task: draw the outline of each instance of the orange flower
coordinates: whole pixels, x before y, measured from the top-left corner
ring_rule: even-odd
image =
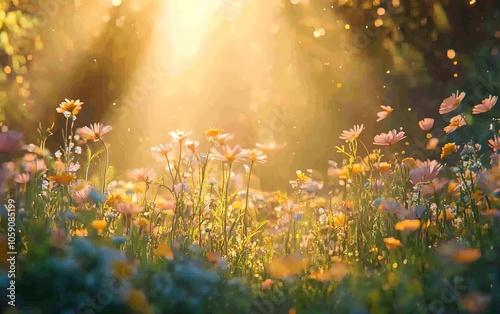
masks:
[[[386,162],[378,162],[374,164],[374,168],[382,172],[385,171],[389,170],[391,168],[391,164]]]
[[[453,143],[447,143],[442,147],[441,158],[442,159],[447,156],[451,155],[457,151],[459,147]]]
[[[365,170],[363,166],[357,163],[353,164],[349,167],[351,171],[352,174],[355,175],[360,174],[358,175],[363,175],[365,174]]]
[[[420,227],[420,220],[416,219],[412,219],[414,220],[404,220],[397,223],[396,222],[395,229],[397,230],[414,231],[419,229]]]
[[[205,132],[207,138],[210,140],[212,140],[217,139],[218,135],[222,133],[223,131],[222,129],[210,128]]]
[[[92,225],[93,228],[98,230],[101,231],[105,229],[107,225],[107,222],[104,220],[94,220],[91,225]]]
[[[394,249],[400,246],[401,244],[400,240],[393,238],[395,237],[391,237],[389,238],[385,238],[384,241],[386,245],[389,250]]]
[[[71,174],[59,174],[61,175],[49,176],[46,178],[50,181],[56,182],[63,185],[66,185],[70,183],[75,180],[75,177]]]
[[[71,115],[72,115],[76,116],[82,108],[82,106],[84,103],[79,100],[71,100],[65,99],[65,101],[60,104],[58,108],[56,108],[56,111],[63,114],[67,112]]]
[[[458,262],[463,263],[471,263],[479,259],[481,255],[481,253],[479,249],[475,248],[464,248],[460,250],[455,254],[453,259]]]
[[[273,283],[274,283],[273,280],[269,279],[267,279],[262,282],[262,286],[261,287],[263,291],[269,290]]]

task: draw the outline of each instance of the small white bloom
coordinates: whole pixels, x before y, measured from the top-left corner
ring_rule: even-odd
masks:
[[[75,147],[74,153],[75,152],[77,154],[81,154],[82,152],[82,148],[79,146]]]
[[[65,110],[64,115],[66,118],[70,118],[72,115],[72,113],[68,111],[66,111]]]
[[[29,144],[27,147],[27,151],[29,152],[33,152],[35,149],[35,145],[33,144]]]
[[[320,215],[323,215],[325,211],[324,208],[319,208],[318,212],[319,212]]]
[[[328,217],[324,214],[320,216],[320,220],[319,218],[321,224],[327,223],[326,222],[327,218]]]
[[[62,154],[63,153],[59,150],[54,153],[54,154],[56,158],[61,158]]]

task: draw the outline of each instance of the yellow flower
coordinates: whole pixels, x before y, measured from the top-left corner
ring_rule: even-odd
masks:
[[[338,213],[340,214],[334,216],[333,219],[334,225],[337,226],[344,226],[346,221],[346,215],[342,213]]]
[[[416,219],[412,219],[414,220],[404,220],[397,223],[396,222],[395,229],[398,230],[414,231],[420,228],[420,220]]]
[[[160,244],[154,251],[154,253],[156,256],[163,257],[169,260],[172,260],[174,257],[173,251],[172,251],[170,246],[165,244]]]
[[[94,220],[91,225],[92,225],[93,228],[101,231],[105,229],[107,225],[107,222],[104,220]]]
[[[116,261],[113,265],[113,267],[115,274],[118,278],[128,278],[132,276],[132,270],[133,270],[131,265],[125,262],[121,261]]]
[[[401,161],[403,166],[407,167],[408,168],[412,169],[416,167],[416,162],[414,158],[406,157],[408,158],[405,158]]]
[[[139,218],[135,220],[134,219],[134,224],[139,227],[142,228],[146,228],[148,226],[149,222],[149,220],[143,217]]]
[[[351,166],[350,167],[351,173],[354,175],[358,174],[363,175],[365,174],[365,170],[361,164],[356,163]]]
[[[120,203],[124,202],[124,199],[122,195],[120,194],[109,194],[106,201],[106,205],[107,205],[113,208],[116,208],[117,204]]]
[[[297,179],[301,181],[307,181],[309,179],[302,171],[298,170],[297,172],[296,170]]]
[[[84,229],[77,229],[74,231],[74,235],[78,237],[84,237],[88,235],[88,233],[87,229],[83,228]]]
[[[441,158],[441,159],[447,156],[451,155],[456,152],[458,148],[455,144],[456,143],[447,143],[442,147]]]
[[[438,220],[441,221],[442,221],[444,216],[445,220],[450,220],[455,218],[455,215],[451,208],[446,208],[445,210],[445,214],[443,217],[443,213],[441,210],[438,216]]]
[[[275,258],[267,265],[267,269],[268,273],[272,276],[280,279],[284,279],[292,277],[302,273],[305,269],[309,267],[309,260],[298,256],[289,256],[287,257],[281,257]]]
[[[146,297],[142,291],[135,289],[134,288],[127,296],[127,302],[131,309],[133,313],[148,314],[153,314],[154,312]]]
[[[244,207],[244,205],[239,201],[234,201],[231,206],[233,210],[234,209],[237,210],[242,210]]]
[[[349,178],[349,172],[347,167],[343,167],[340,172],[339,175],[339,179],[344,179],[344,180]]]
[[[384,241],[386,245],[389,250],[394,249],[400,246],[401,244],[400,240],[393,238],[395,237],[391,237],[389,238],[385,238]]]
[[[76,116],[82,108],[82,106],[84,103],[79,100],[71,100],[65,99],[65,101],[60,104],[58,108],[56,108],[56,112],[64,114],[66,112],[67,112],[72,115]]]

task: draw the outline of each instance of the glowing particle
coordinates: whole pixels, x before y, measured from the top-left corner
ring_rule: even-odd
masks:
[[[350,25],[349,24],[345,24],[344,28],[347,30],[349,30],[350,29]]]
[[[300,0],[290,0],[291,4],[299,4],[300,2]]]
[[[404,150],[402,150],[401,153],[403,155],[407,152]]]
[[[410,108],[407,109],[410,113],[412,109]]]
[[[426,136],[427,139],[431,139],[432,138],[432,134],[431,133],[427,133]]]
[[[398,266],[398,264],[397,263],[393,263],[392,266],[392,268],[397,268]]]
[[[456,61],[454,61],[453,64],[456,65],[459,63]]]
[[[12,68],[11,70],[10,66],[6,66],[5,68],[4,66],[4,71],[6,74],[10,74],[12,72]]]
[[[403,143],[407,146],[409,146],[409,142],[407,142]]]
[[[112,0],[112,5],[115,6],[120,6],[122,2],[121,0]]]
[[[341,88],[342,86],[342,84],[340,83],[338,83],[336,84],[337,88]]]
[[[390,70],[387,70],[386,73],[389,74],[391,73]]]
[[[458,73],[454,73],[453,77],[454,76],[456,79],[458,77]]]
[[[16,82],[20,84],[23,83],[24,80],[22,76],[18,75],[17,77],[16,75]]]
[[[395,9],[396,8],[400,6],[400,0],[392,0],[392,5]]]
[[[381,27],[383,24],[383,20],[381,18],[377,18],[374,22],[374,25],[377,27]]]
[[[456,55],[456,53],[453,49],[449,49],[448,51],[447,49],[447,57],[450,59],[454,59]]]
[[[404,263],[406,266],[407,262],[407,259],[404,259],[403,261],[403,265]]]
[[[27,60],[31,61],[33,58],[33,54],[32,56],[31,54],[27,56]]]
[[[385,9],[381,7],[377,9],[377,14],[381,16],[385,14]]]

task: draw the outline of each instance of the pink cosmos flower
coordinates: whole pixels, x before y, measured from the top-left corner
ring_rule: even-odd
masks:
[[[123,215],[132,215],[136,214],[141,213],[144,211],[144,207],[140,206],[136,204],[120,202],[117,204],[116,211],[122,214]]]
[[[45,161],[42,159],[35,159],[34,161],[28,162],[22,161],[21,164],[24,169],[25,172],[35,173],[36,172],[40,172],[46,170],[47,168]]]
[[[450,120],[450,124],[446,127],[444,129],[445,133],[448,134],[452,133],[453,132],[457,129],[461,127],[466,125],[466,121],[464,119],[462,115],[457,115]]]
[[[251,159],[249,160],[257,164],[263,164],[267,162],[267,156],[261,151],[257,149],[248,149],[243,151],[245,155],[246,158]]]
[[[15,182],[21,184],[25,184],[29,182],[30,178],[30,177],[29,173],[22,173],[18,175],[17,175],[14,179]]]
[[[156,178],[156,174],[153,168],[137,168],[132,170],[131,174],[131,178],[136,181],[139,182],[139,181],[150,182]]]
[[[173,151],[174,147],[175,146],[171,143],[168,143],[164,144],[160,144],[151,148],[151,152],[155,157],[159,159],[163,159],[166,157],[168,157],[168,154]]]
[[[398,142],[407,137],[405,135],[405,132],[401,131],[401,133],[394,129],[386,133],[382,133],[374,137],[374,145],[389,146],[393,145]]]
[[[444,100],[440,106],[439,111],[440,114],[445,114],[455,110],[461,103],[465,96],[465,92],[461,92],[460,95],[458,89],[455,95],[455,93],[454,93],[449,97]]]
[[[23,141],[23,134],[20,133],[12,130],[5,132],[0,132],[0,154],[9,154],[23,149],[24,142]]]
[[[419,126],[422,130],[427,131],[431,129],[433,127],[434,123],[434,119],[430,118],[424,118],[424,119],[419,121]]]
[[[70,189],[71,196],[74,201],[79,204],[86,200],[89,196],[92,190],[92,186],[85,181],[80,179],[75,182],[71,184]]]
[[[355,125],[349,130],[344,130],[340,136],[339,138],[344,140],[347,142],[357,140],[364,129],[364,125],[362,124],[360,125]]]
[[[190,140],[185,142],[185,146],[193,153],[195,153],[195,149],[201,144],[197,141],[193,140]]]
[[[170,131],[169,134],[173,139],[173,140],[177,142],[181,142],[184,140],[194,132],[190,131],[183,131],[177,130],[175,131]]]
[[[489,98],[484,99],[481,104],[479,104],[473,107],[472,113],[474,114],[478,114],[485,113],[491,110],[495,105],[498,99],[498,96],[491,96],[490,94]]]
[[[233,149],[226,145],[222,145],[222,153],[219,152],[216,148],[212,147],[210,151],[210,158],[214,160],[218,160],[231,163],[237,161],[243,161],[245,158],[245,154],[239,145],[236,145]]]
[[[76,133],[82,137],[87,140],[92,140],[96,142],[103,138],[103,136],[112,130],[112,127],[101,123],[95,123],[90,125],[90,127],[77,128]]]
[[[378,119],[375,121],[378,122],[385,119],[393,112],[393,108],[389,106],[380,105],[382,106],[381,107],[382,111],[378,112],[377,115]]]
[[[430,182],[433,181],[442,169],[442,165],[435,160],[431,161],[427,161],[425,162],[417,161],[417,167],[411,169],[409,174],[410,176],[410,181],[414,184],[418,184],[426,182]]]

